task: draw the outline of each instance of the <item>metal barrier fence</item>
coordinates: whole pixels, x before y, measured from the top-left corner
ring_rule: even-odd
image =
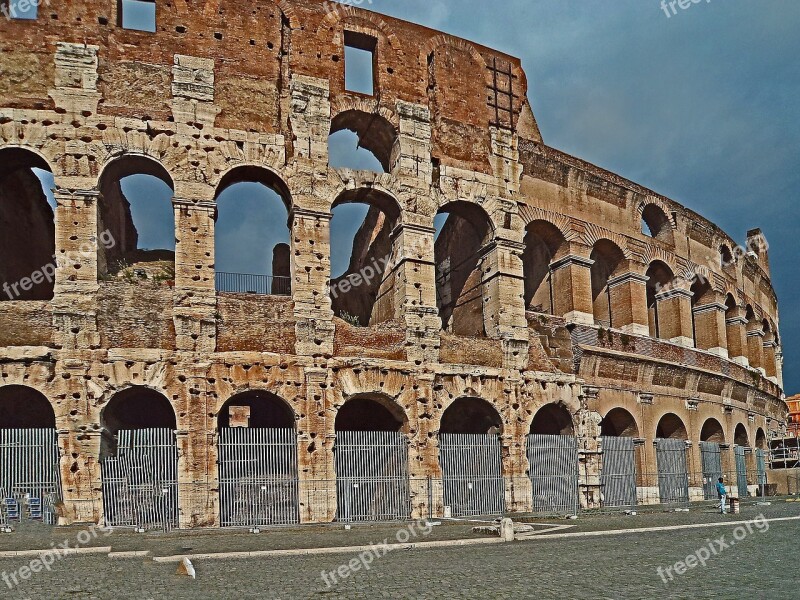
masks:
[[[637,491],[636,445],[634,438],[624,437],[601,437],[603,451],[602,458],[601,481],[601,496],[603,505],[609,507],[624,507],[636,505]]]
[[[498,435],[483,434],[440,434],[440,462],[442,471],[444,514],[454,516],[465,516],[495,514],[501,514],[504,509],[504,499],[502,473],[501,444]]]
[[[222,527],[262,526],[299,523],[297,456],[296,432],[291,429],[222,428],[219,433],[220,517]]]
[[[60,501],[61,493],[57,431],[53,429],[2,429],[0,433],[0,489],[4,490],[2,496],[3,509],[6,519],[17,520],[27,519],[40,520],[49,524],[55,524],[57,520],[56,503]]]
[[[217,292],[244,293],[262,295],[291,296],[291,277],[236,273],[216,272],[215,277],[215,283]]]
[[[527,453],[532,490],[531,496],[532,512],[575,515],[580,507],[578,484],[578,440],[575,436],[537,435],[527,435]]]

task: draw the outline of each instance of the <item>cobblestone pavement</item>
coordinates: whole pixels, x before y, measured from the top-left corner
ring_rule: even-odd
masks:
[[[0,581],[0,598],[125,600],[168,599],[350,599],[397,598],[420,599],[457,598],[573,598],[634,599],[645,598],[706,599],[780,599],[797,598],[800,581],[796,549],[800,536],[800,521],[771,522],[767,531],[757,527],[738,542],[734,537],[736,525],[707,528],[519,542],[505,544],[396,551],[374,559],[367,571],[363,567],[334,583],[331,574],[357,556],[346,554],[259,559],[196,561],[197,580],[175,575],[176,564],[156,563],[149,559],[110,560],[101,555],[62,558],[48,571],[39,572],[12,590]],[[763,513],[768,519],[800,515],[800,504],[779,503],[772,506],[747,506],[742,515],[722,516],[696,509],[691,513],[655,513],[629,517],[594,514],[569,523],[576,525],[565,532],[650,527],[751,519]],[[265,541],[276,534],[181,534],[147,537],[152,549],[168,555],[178,546],[195,548],[200,540],[235,547],[234,540],[267,548],[277,540]],[[706,567],[696,566],[664,583],[656,569],[665,569],[710,544],[724,535],[723,543],[735,542],[708,559]],[[361,543],[364,536],[378,542],[399,530],[400,526],[383,526],[350,531],[314,528],[315,537],[338,543]],[[15,572],[31,558],[0,559],[0,572]],[[307,541],[312,529],[279,532],[280,542],[290,546],[291,536]],[[134,535],[113,533],[105,544],[118,549],[118,541],[133,546]],[[464,537],[462,526],[435,528],[439,537]],[[7,546],[15,533],[2,539]],[[328,587],[321,572],[328,572]],[[446,535],[450,529],[459,536]]]

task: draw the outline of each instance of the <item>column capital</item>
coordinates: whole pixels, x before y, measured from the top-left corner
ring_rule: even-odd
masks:
[[[303,217],[327,220],[330,221],[332,218],[332,213],[327,211],[322,211],[306,208],[294,206],[291,210],[289,216],[290,220],[296,217]]]
[[[718,311],[724,313],[728,310],[725,304],[715,302],[699,306],[695,306],[693,309],[694,314],[701,314],[707,312]]]
[[[689,289],[679,288],[671,288],[655,295],[656,300],[660,302],[676,298],[684,297],[690,299],[695,295]]]
[[[172,205],[177,208],[191,208],[211,211],[215,211],[218,205],[214,202],[206,201],[195,201],[176,197],[172,197]]]
[[[595,261],[591,259],[575,254],[570,254],[550,263],[550,271],[556,271],[562,268],[573,265],[580,266],[587,268],[591,268]]]
[[[629,283],[634,283],[644,285],[646,285],[650,278],[648,276],[635,272],[628,272],[612,278],[608,279],[608,287],[611,288]]]

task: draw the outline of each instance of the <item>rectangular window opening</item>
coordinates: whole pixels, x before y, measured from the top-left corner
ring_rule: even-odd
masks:
[[[377,39],[367,35],[355,32],[345,31],[345,90],[371,96],[375,95],[376,84],[375,75],[376,70],[375,66],[376,60]]]
[[[156,32],[156,4],[155,0],[119,0],[118,11],[119,9],[119,25],[125,29],[149,32]]]
[[[13,20],[36,20],[38,16],[38,8],[43,0],[3,0],[0,6],[4,17]]]

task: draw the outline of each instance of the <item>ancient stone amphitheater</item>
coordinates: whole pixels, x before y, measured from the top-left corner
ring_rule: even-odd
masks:
[[[724,472],[739,495],[753,493],[769,474],[764,449],[785,418],[777,303],[770,279],[767,244],[756,229],[741,246],[712,223],[671,199],[546,145],[536,124],[519,59],[420,26],[340,4],[311,0],[176,0],[155,6],[153,32],[125,26],[125,9],[137,0],[44,1],[24,19],[4,0],[0,34],[0,477],[4,519],[35,518],[64,523],[95,521],[141,527],[242,526],[526,512],[556,512],[648,502],[681,503],[713,496],[708,485]],[[265,185],[284,199],[290,245],[275,248],[272,275],[232,284],[215,271],[216,200],[223,191],[243,181]],[[156,177],[173,190],[175,252],[143,253],[121,180],[136,173]],[[346,275],[331,280],[330,222],[333,209],[347,202],[369,205]],[[329,135],[344,130],[354,131],[383,166],[383,174],[329,166]],[[348,48],[372,54],[372,93],[352,91],[345,83]],[[53,173],[54,211],[38,177]],[[147,268],[156,259],[163,269],[162,277]]]

